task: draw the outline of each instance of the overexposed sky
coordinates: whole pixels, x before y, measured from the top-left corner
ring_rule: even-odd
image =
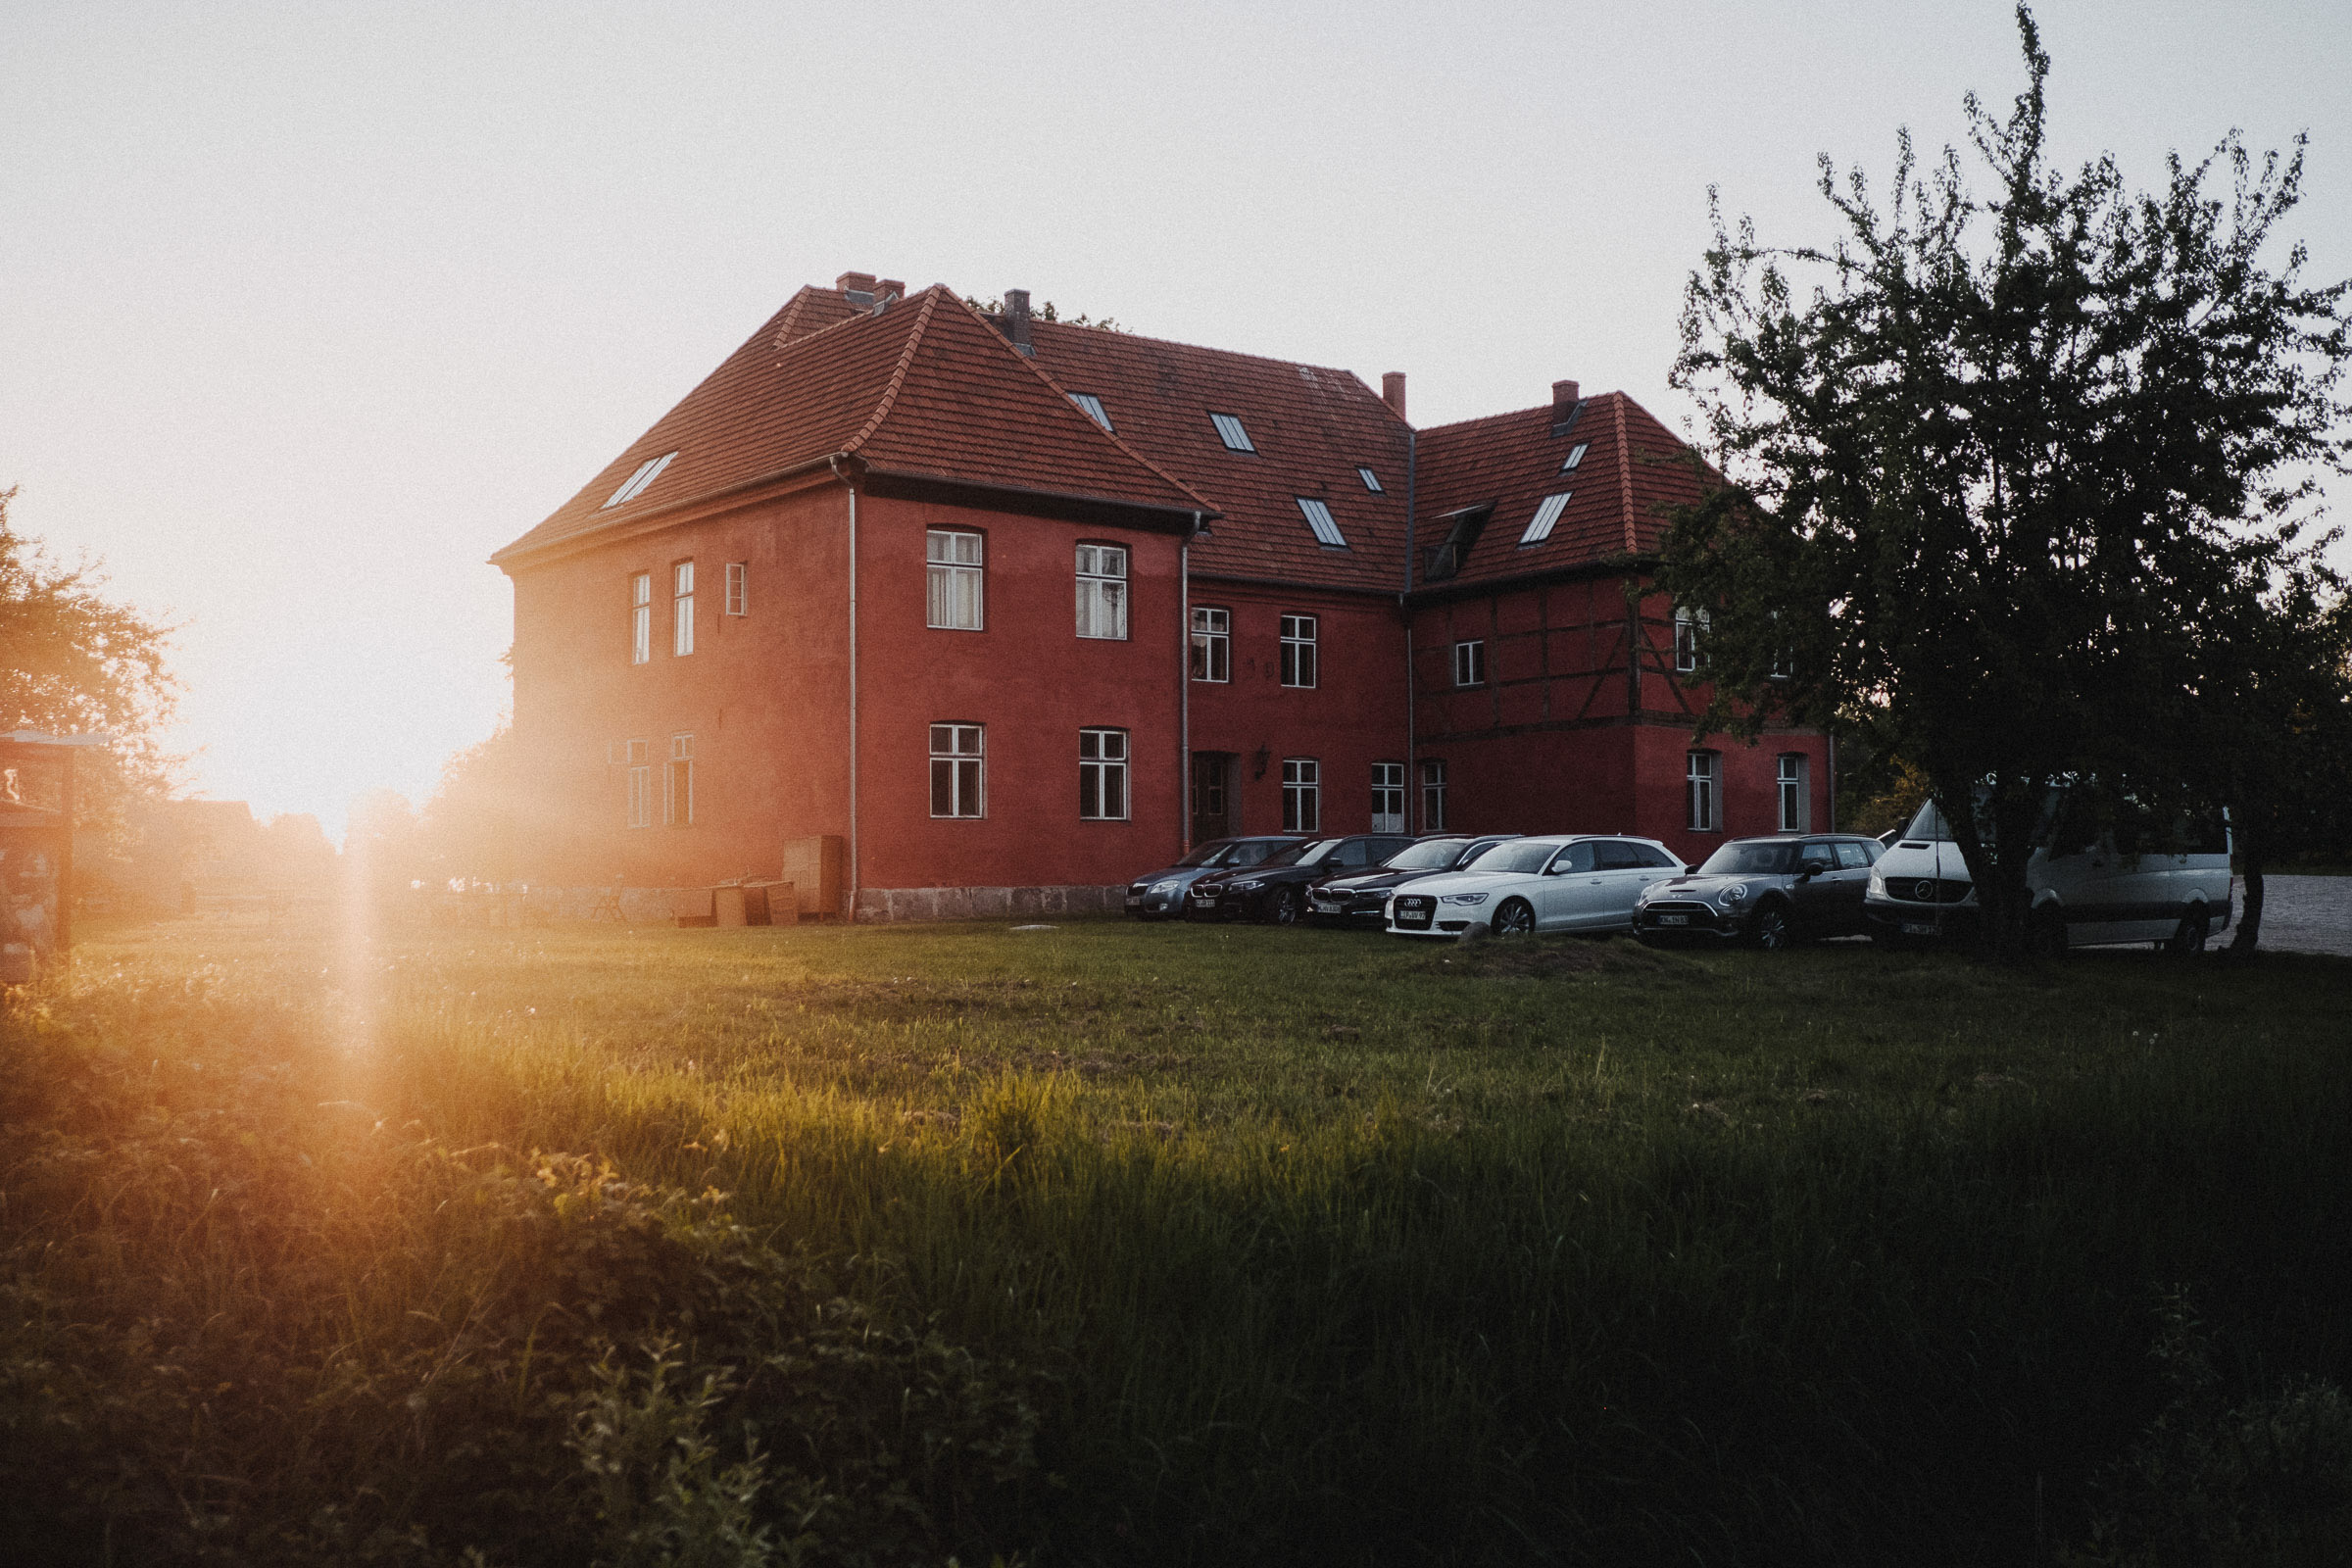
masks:
[[[1900,123],[1931,148],[1960,137],[1965,90],[2003,108],[2023,81],[2008,6],[1966,3],[1475,4],[924,5],[104,4],[101,0],[15,0],[0,11],[0,479],[20,530],[105,558],[120,595],[181,620],[182,747],[196,790],[340,822],[353,795],[382,785],[421,800],[447,755],[487,735],[505,704],[510,593],[484,557],[556,509],[797,288],[855,269],[992,297],[1012,286],[1150,334],[1408,377],[1415,422],[1435,423],[1543,402],[1554,377],[1626,390],[1675,424],[1684,409],[1666,390],[1682,286],[1704,242],[1707,185],[1775,240],[1827,238],[1815,155],[1887,170]],[[2311,132],[2306,201],[2293,222],[2318,280],[2352,275],[2352,7],[2339,0],[2129,5],[2044,0],[2057,153],[2067,163],[2112,148],[2136,185],[2160,182],[2167,149],[2198,154],[2233,125],[2260,148]]]

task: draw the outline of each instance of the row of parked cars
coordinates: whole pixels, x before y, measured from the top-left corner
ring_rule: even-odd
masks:
[[[1900,832],[1877,839],[1855,834],[1776,835],[1728,841],[1693,868],[1656,840],[1616,834],[1252,836],[1211,840],[1177,863],[1131,882],[1124,903],[1131,917],[1371,927],[1398,937],[1458,938],[1474,930],[1504,938],[1538,932],[1631,932],[1645,943],[1739,942],[1773,951],[1811,939],[1855,935],[1900,946],[1964,934],[1978,915],[1973,887],[1941,816],[1929,805]],[[2044,952],[2090,943],[2150,941],[2193,952],[2230,921],[2228,839],[2127,846],[2112,831],[2054,841],[2034,858],[2034,936]]]

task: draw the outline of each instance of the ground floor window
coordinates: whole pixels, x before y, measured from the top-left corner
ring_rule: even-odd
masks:
[[[1402,833],[1407,831],[1405,816],[1405,768],[1402,762],[1376,762],[1372,764],[1371,789],[1371,816],[1370,831],[1377,833]]]
[[[1422,832],[1429,833],[1445,831],[1447,825],[1447,766],[1445,760],[1423,760],[1419,766],[1422,802]]]
[[[625,743],[627,793],[627,824],[631,829],[650,827],[653,823],[653,806],[652,767],[650,761],[650,742],[643,740],[630,740]]]
[[[1191,610],[1191,677],[1196,680],[1222,683],[1230,681],[1230,612],[1224,608],[1197,607]]]
[[[1809,812],[1808,759],[1804,754],[1782,754],[1778,760],[1777,784],[1779,808],[1779,831],[1801,833],[1810,831]]]
[[[949,722],[929,725],[931,816],[947,818],[977,817],[984,815],[984,726]]]
[[[1125,819],[1128,815],[1128,731],[1115,728],[1081,728],[1080,735],[1079,787],[1079,814],[1082,819]]]
[[[694,820],[694,738],[690,733],[671,736],[669,760],[665,773],[664,808],[664,823],[672,827],[690,826]]]
[[[1687,754],[1688,827],[1692,831],[1715,831],[1721,828],[1718,767],[1720,758],[1715,752],[1694,750]]]
[[[1313,759],[1285,759],[1283,765],[1283,827],[1285,832],[1313,833],[1319,830],[1319,761]]]

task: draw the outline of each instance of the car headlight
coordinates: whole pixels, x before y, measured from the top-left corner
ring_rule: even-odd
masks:
[[[1465,906],[1477,906],[1487,901],[1489,894],[1485,892],[1441,895],[1441,902],[1450,905]]]
[[[1149,890],[1155,894],[1165,894],[1175,892],[1181,884],[1175,879],[1168,879],[1155,884]]]
[[[1888,898],[1886,879],[1883,871],[1873,869],[1868,882],[1868,897],[1883,899]]]
[[[1719,894],[1720,902],[1728,907],[1739,904],[1746,898],[1748,891],[1744,883],[1733,883]]]
[[[1262,885],[1259,879],[1246,879],[1227,884],[1230,891],[1247,893],[1255,890]]]

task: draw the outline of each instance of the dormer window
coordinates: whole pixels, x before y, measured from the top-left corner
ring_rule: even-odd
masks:
[[[1231,415],[1212,412],[1209,416],[1213,425],[1224,446],[1231,451],[1255,454],[1256,450],[1239,417]]]
[[[1072,392],[1067,394],[1072,402],[1105,431],[1112,431],[1114,427],[1100,397],[1092,393]]]
[[[1383,487],[1375,471],[1368,466],[1359,466],[1356,470],[1366,489],[1373,493],[1384,493]]]
[[[1347,548],[1347,542],[1327,504],[1318,498],[1297,498],[1297,503],[1320,545],[1332,548]]]
[[[622,505],[636,498],[660,475],[678,454],[674,452],[648,461],[639,466],[599,510],[604,510]]]
[[[1523,547],[1540,544],[1548,538],[1572,493],[1564,492],[1544,497],[1527,526],[1519,543]]]

